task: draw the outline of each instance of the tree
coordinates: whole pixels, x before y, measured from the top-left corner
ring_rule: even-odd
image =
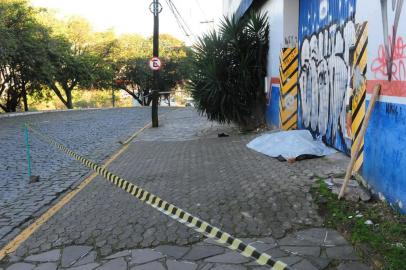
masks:
[[[63,36],[55,36],[49,49],[50,58],[53,66],[53,72],[50,72],[47,84],[55,93],[57,96],[68,109],[73,109],[72,92],[74,89],[96,87],[101,88],[110,87],[113,79],[114,71],[109,60],[116,42],[113,32],[101,33],[94,33],[87,21],[79,17],[71,17],[66,23],[65,29],[61,29],[59,22],[56,34]]]
[[[266,74],[266,63],[268,48],[268,38],[269,28],[266,14],[252,13],[239,20],[234,16],[230,18],[224,18],[221,23],[219,32],[213,31],[202,36],[194,47],[193,52],[193,68],[190,85],[192,94],[196,102],[197,108],[200,112],[206,114],[209,120],[225,123],[234,122],[244,129],[252,129],[264,123],[264,118],[266,99],[264,89],[264,78]]]
[[[28,111],[27,95],[41,89],[40,85],[44,80],[50,66],[47,58],[47,54],[44,45],[49,37],[47,28],[38,23],[35,18],[35,11],[29,7],[26,1],[20,0],[2,0],[0,3],[0,31],[2,38],[0,41],[0,106],[5,112],[14,112],[23,98],[25,111]]]
[[[97,32],[93,31],[89,22],[80,17],[72,17],[62,20],[58,19],[55,13],[43,8],[36,9],[31,7],[27,0],[0,0],[0,108],[5,111],[15,111],[22,102],[28,111],[27,95],[38,98],[49,96],[49,92],[53,92],[69,110],[73,108],[72,91],[91,88],[96,89],[111,88],[115,80],[121,79],[127,86],[125,90],[132,94],[142,105],[150,105],[149,94],[152,83],[152,73],[148,67],[148,62],[152,48],[152,41],[139,35],[124,35],[117,39],[113,31]],[[159,88],[163,91],[170,91],[175,85],[184,82],[190,69],[180,68],[188,51],[182,42],[169,35],[161,35],[161,55],[165,63]]]
[[[72,52],[70,43],[62,40],[53,40],[52,45],[49,49],[50,58],[54,69],[48,75],[48,79],[47,84],[68,109],[73,109],[72,96],[72,92],[76,86],[91,86],[90,62],[86,55],[76,55]]]
[[[117,50],[122,52],[117,54],[118,58],[116,62],[116,81],[119,87],[127,92],[143,106],[148,106],[152,101],[150,96],[153,83],[153,76],[148,64],[150,58],[152,39],[145,39],[137,35],[125,35],[120,38],[118,42],[119,45]],[[190,69],[183,66],[189,63],[185,60],[188,55],[189,50],[183,42],[167,34],[160,35],[160,55],[163,62],[163,67],[160,72],[160,78],[159,87],[161,92],[169,92],[177,85],[182,83],[189,78]],[[164,96],[169,97],[169,93]]]

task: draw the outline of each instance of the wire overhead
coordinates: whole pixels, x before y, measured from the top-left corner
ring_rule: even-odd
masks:
[[[191,29],[186,22],[175,5],[172,1],[173,0],[166,0],[166,2],[169,8],[176,20],[178,25],[180,28],[189,39],[191,35],[192,37],[193,35]]]
[[[206,18],[208,18],[207,14],[206,14],[201,5],[199,0],[195,0],[196,3],[205,19],[205,20],[209,20]]]

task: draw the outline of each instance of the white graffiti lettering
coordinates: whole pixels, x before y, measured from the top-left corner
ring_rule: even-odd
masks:
[[[350,85],[351,71],[351,66],[350,53],[355,43],[355,27],[354,22],[350,20],[343,25],[334,24],[303,40],[301,47],[301,57],[299,81],[301,107],[303,124],[308,128],[322,136],[329,136],[328,140],[333,142],[336,135],[345,135],[346,121],[346,96]]]

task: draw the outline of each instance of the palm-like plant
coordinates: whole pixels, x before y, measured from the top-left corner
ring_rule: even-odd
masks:
[[[224,123],[234,122],[244,128],[255,128],[264,122],[265,101],[264,82],[268,49],[268,40],[269,28],[266,14],[251,13],[246,17],[238,19],[234,16],[222,20],[219,31],[214,30],[202,36],[194,47],[193,60],[193,69],[190,88],[198,110],[202,113],[207,115],[208,119]]]

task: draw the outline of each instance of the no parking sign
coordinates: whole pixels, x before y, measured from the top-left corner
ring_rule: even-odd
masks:
[[[152,57],[154,58],[151,58],[149,62],[149,67],[150,65],[151,70],[156,71],[160,70],[162,66],[162,64],[161,60],[157,57]]]

